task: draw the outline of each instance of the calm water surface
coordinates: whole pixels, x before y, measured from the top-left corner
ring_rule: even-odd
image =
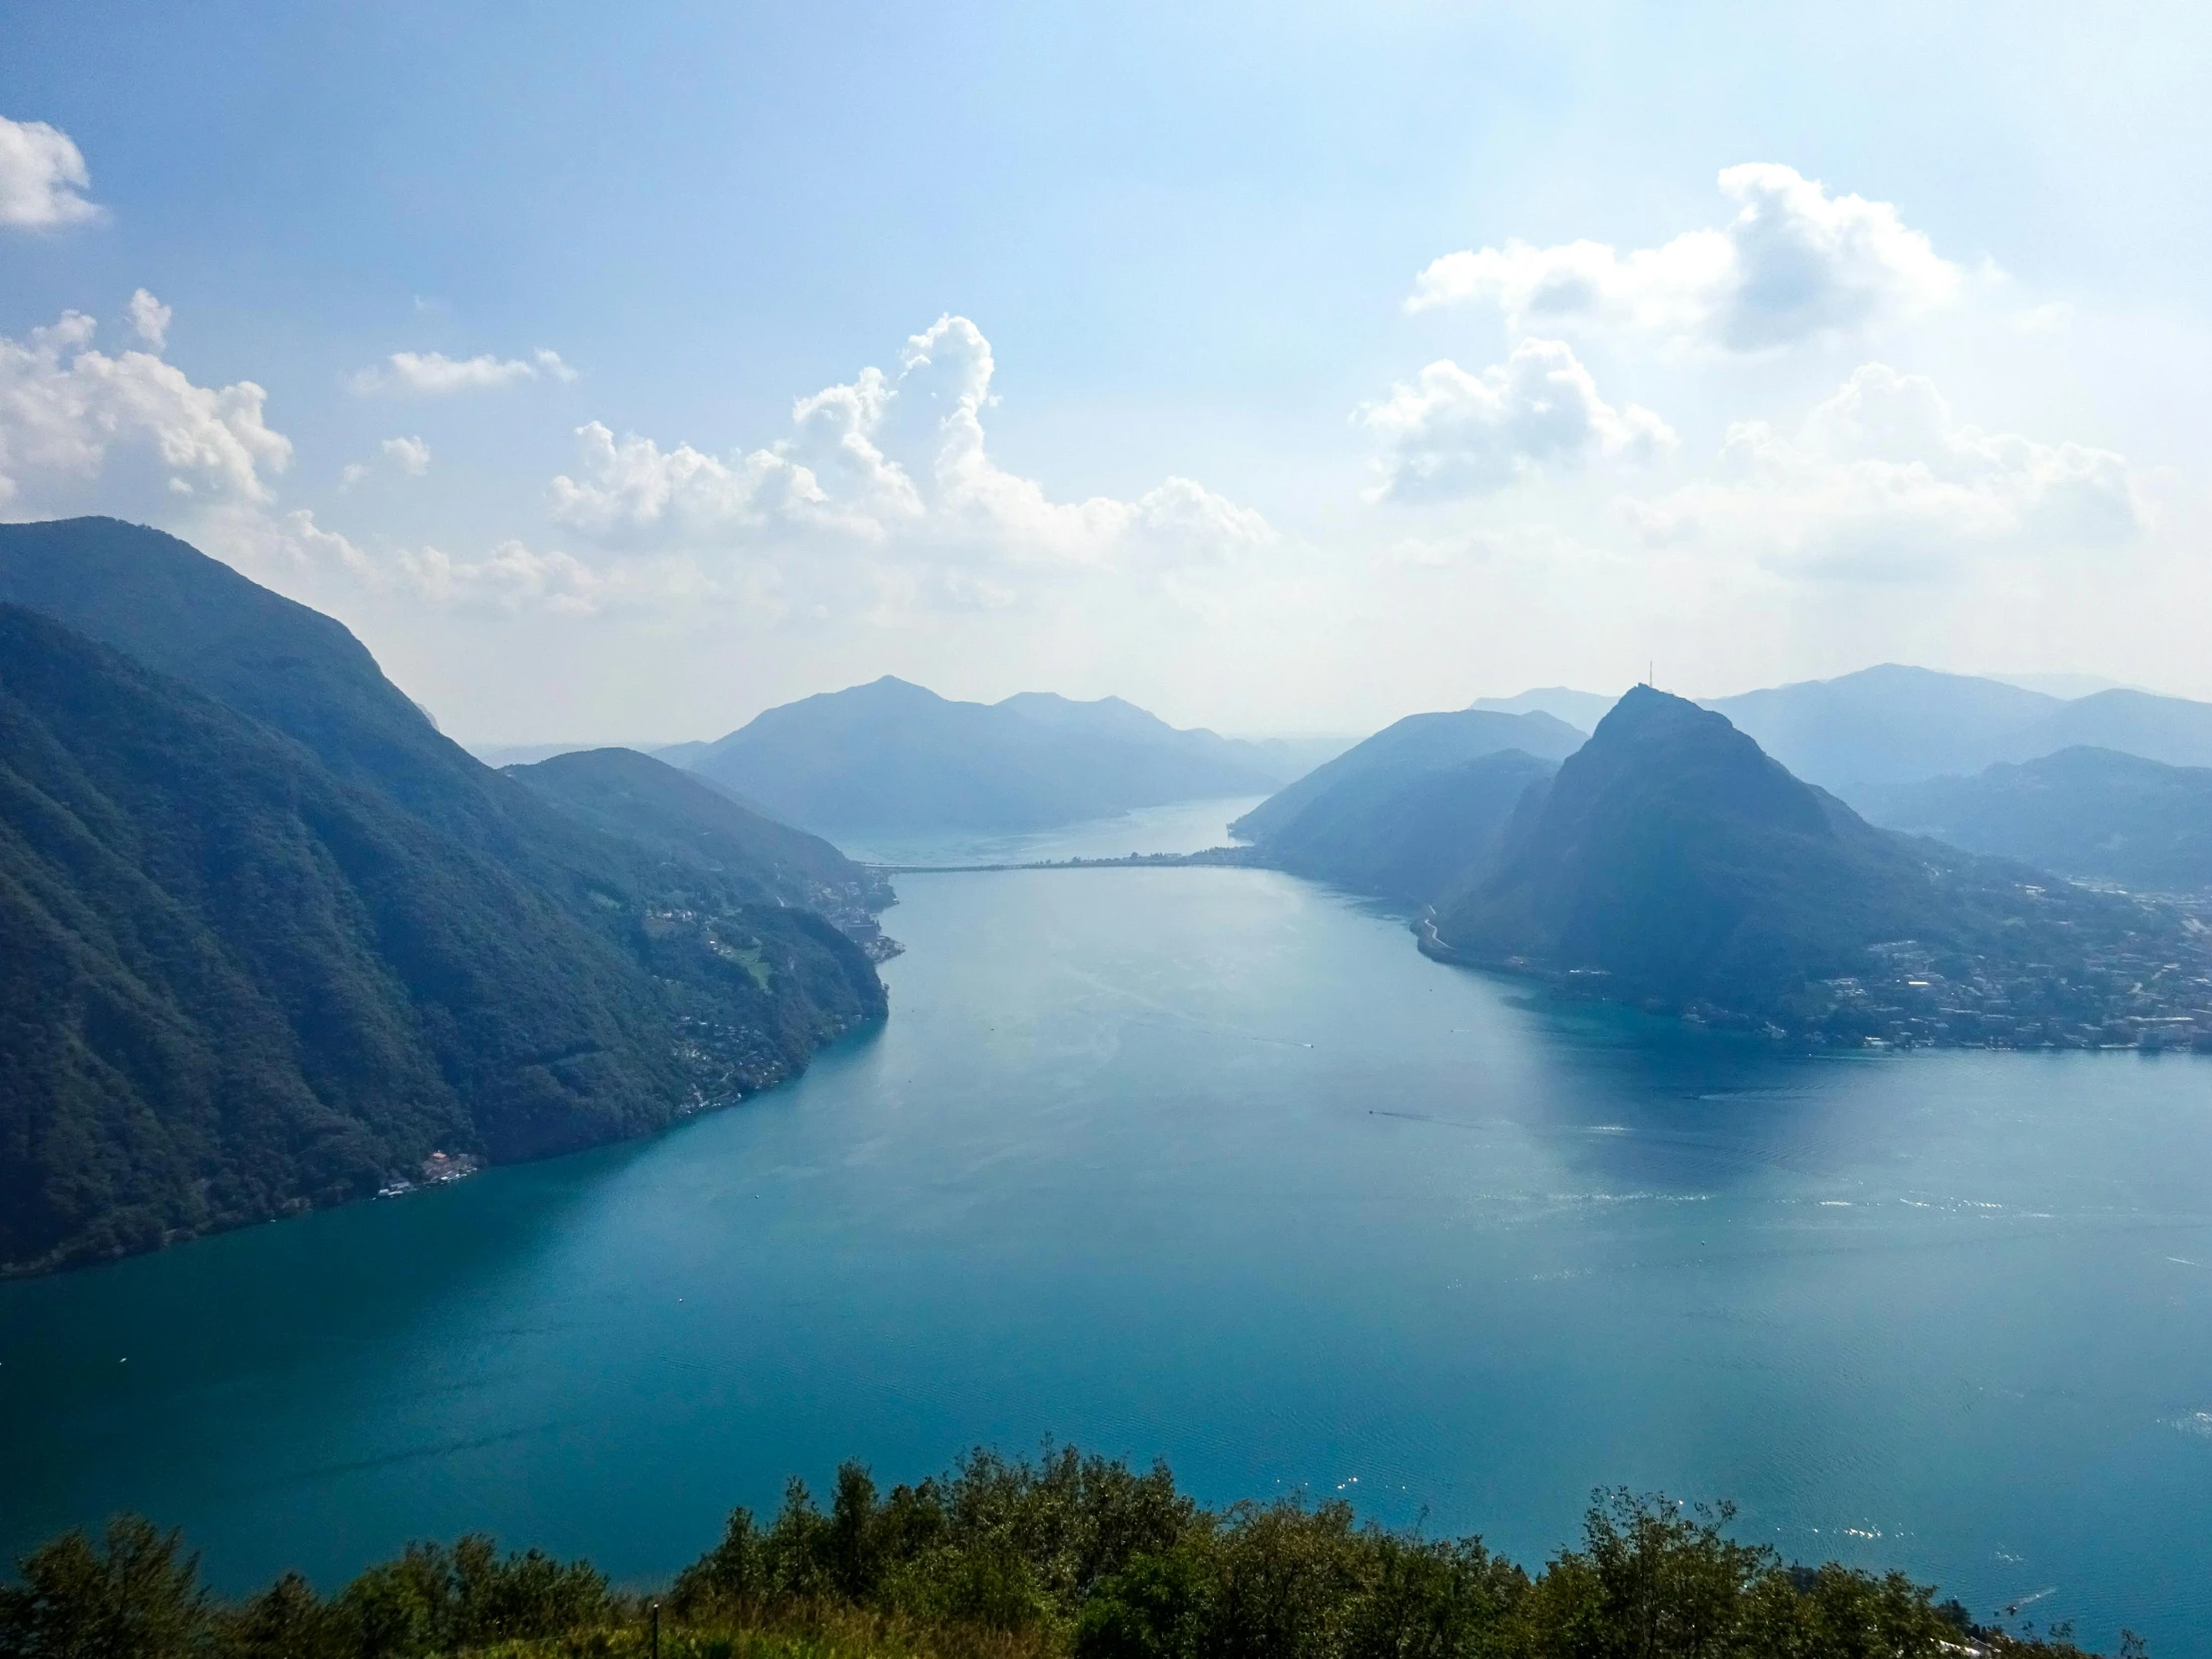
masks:
[[[843,1455],[912,1479],[977,1441],[1021,1449],[1047,1433],[1142,1459],[1164,1454],[1209,1499],[1301,1487],[1437,1529],[1475,1529],[1532,1565],[1564,1539],[1599,1482],[1736,1499],[1746,1536],[1937,1579],[1985,1616],[2009,1601],[2103,1643],[2124,1620],[2164,1659],[2212,1652],[2212,1064],[2175,1056],[1938,1054],[1815,1058],[1529,997],[1517,986],[1422,959],[1397,920],[1335,893],[1269,872],[1198,868],[902,876],[888,1025],[824,1057],[803,1082],[648,1143],[488,1174],[457,1187],[240,1233],[98,1271],[0,1287],[0,1549],[127,1506],[184,1526],[229,1587],[298,1565],[326,1584],[411,1536],[475,1528],[592,1557],[624,1578],[666,1573],[707,1546],[732,1503],[772,1507],[789,1472],[823,1483]],[[1210,844],[1238,803],[1025,842],[1043,855]]]

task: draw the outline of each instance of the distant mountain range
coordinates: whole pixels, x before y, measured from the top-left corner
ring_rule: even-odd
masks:
[[[2103,749],[2076,747],[2018,765],[1999,764],[1970,777],[1945,777],[1898,787],[1879,796],[1873,816],[1880,824],[1971,850],[2012,857],[2067,876],[2108,880],[2141,890],[2212,888],[2212,768],[2174,767]]]
[[[488,770],[438,734],[344,628],[159,533],[103,519],[0,527],[0,1272],[93,1260],[367,1192],[417,1172],[432,1152],[515,1160],[658,1128],[693,1106],[740,1095],[794,1073],[820,1043],[885,1011],[884,992],[864,949],[808,905],[817,898],[863,919],[881,884],[812,837],[706,811],[695,783],[641,758],[588,764],[528,783]]]
[[[1509,698],[1480,698],[1468,706],[1472,711],[1511,714],[1545,714],[1585,733],[1592,731],[1616,701],[1618,697],[1558,687],[1530,690]]]
[[[686,759],[692,772],[780,819],[821,831],[1043,829],[1171,802],[1266,793],[1296,775],[1300,757],[1202,731],[1180,731],[1118,698],[1082,703],[1043,693],[1024,693],[990,705],[951,701],[897,678],[884,679],[773,709]]]
[[[2074,747],[2101,748],[2175,766],[2212,767],[2212,704],[2115,687],[2068,699],[2006,681],[1885,664],[1827,681],[1802,682],[1701,702],[1724,716],[1794,773],[1869,810],[1895,787],[1940,776],[1974,773],[1994,764],[2024,762]],[[1591,731],[1614,699],[1553,687],[1473,704],[1474,710],[1550,713]]]
[[[2022,762],[2074,747],[2098,747],[2176,766],[2212,766],[2212,705],[2128,690],[2107,690],[2069,701],[1991,680],[1889,665],[1832,680],[1786,686],[1708,702],[1798,775],[1853,800],[1871,804],[1880,790],[1940,775],[1973,773],[1993,764]]]

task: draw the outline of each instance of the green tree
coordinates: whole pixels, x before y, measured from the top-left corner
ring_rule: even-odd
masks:
[[[180,1532],[163,1532],[142,1517],[122,1514],[109,1522],[98,1545],[77,1529],[37,1548],[18,1561],[21,1585],[0,1587],[0,1656],[10,1659],[185,1659],[204,1650],[209,1624],[208,1596],[198,1580],[199,1556],[183,1554]]]

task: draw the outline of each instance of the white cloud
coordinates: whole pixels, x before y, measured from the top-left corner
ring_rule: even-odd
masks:
[[[2120,546],[2137,540],[2150,521],[2141,475],[2118,453],[2069,441],[2050,443],[1961,423],[1933,381],[1870,362],[1810,412],[1795,435],[1758,420],[1732,425],[1720,454],[1723,476],[1629,508],[1632,520],[1650,543],[1700,541],[1734,546],[1772,563],[1799,564],[1821,572],[1908,575],[1928,572],[1960,555],[1986,551],[2030,555]]]
[[[554,518],[610,548],[882,550],[889,556],[966,563],[976,558],[1114,568],[1211,560],[1270,545],[1276,536],[1263,517],[1183,478],[1171,478],[1132,501],[1100,496],[1077,502],[1053,501],[1037,481],[1007,471],[988,453],[983,419],[995,366],[989,343],[968,319],[948,315],[908,341],[895,377],[874,368],[796,402],[791,432],[764,447],[724,459],[682,443],[666,450],[647,436],[616,435],[597,421],[580,428],[578,473],[552,480]]]
[[[217,388],[196,385],[179,369],[153,353],[129,349],[111,357],[92,347],[97,324],[88,315],[66,311],[58,322],[17,339],[0,336],[0,510],[22,516],[81,509],[88,504],[160,517],[165,503],[261,503],[272,499],[268,479],[289,465],[291,444],[266,423],[264,388],[248,380]]]
[[[172,307],[163,303],[147,289],[142,287],[135,290],[126,307],[127,316],[135,332],[158,353],[165,348],[167,332],[174,315]]]
[[[383,440],[380,445],[381,453],[403,474],[410,477],[421,477],[426,473],[430,460],[430,451],[426,442],[418,436],[400,436]]]
[[[1647,460],[1677,444],[1676,434],[1655,414],[1634,404],[1618,410],[1601,398],[1591,374],[1565,342],[1526,338],[1501,363],[1472,374],[1448,359],[1429,364],[1414,383],[1397,385],[1387,399],[1363,406],[1356,418],[1382,439],[1382,478],[1370,497],[1404,501],[1459,497],[1496,491],[1546,468],[1572,469],[1597,459]]]
[[[437,352],[419,353],[407,351],[393,352],[383,364],[359,370],[347,382],[356,393],[442,395],[493,389],[523,381],[544,378],[566,382],[575,380],[577,374],[555,351],[540,348],[529,358],[501,359],[489,353],[458,360]]]
[[[1740,209],[1727,228],[1687,232],[1658,248],[1620,253],[1606,244],[1582,241],[1542,249],[1520,242],[1442,256],[1419,274],[1407,309],[1481,301],[1496,303],[1515,332],[1585,323],[1608,323],[1742,352],[1770,349],[1821,335],[1854,335],[1892,319],[1919,317],[1952,300],[1962,283],[1959,268],[1936,254],[1926,233],[1907,227],[1893,205],[1852,195],[1830,196],[1822,184],[1779,164],[1746,164],[1721,171],[1719,187]]]
[[[19,123],[0,116],[0,227],[34,230],[50,230],[103,218],[103,210],[79,193],[89,187],[89,174],[81,152],[67,135],[43,122]]]

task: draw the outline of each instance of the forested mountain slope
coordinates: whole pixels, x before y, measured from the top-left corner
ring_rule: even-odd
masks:
[[[1631,1000],[1795,1023],[1826,1018],[1866,980],[1894,976],[1905,986],[1995,985],[2030,975],[2046,1000],[2079,988],[2099,1019],[2118,1006],[2104,982],[2117,967],[2134,976],[2154,972],[2164,951],[2199,957],[2174,918],[2041,878],[2033,870],[1875,829],[1834,798],[1799,781],[1720,715],[1644,686],[1628,693],[1551,781],[1523,798],[1493,869],[1434,920],[1433,942],[1462,958],[1582,977],[1587,987]]]
[[[1558,762],[1582,744],[1584,733],[1543,713],[1509,714],[1485,711],[1450,711],[1407,716],[1290,784],[1232,825],[1232,833],[1263,845],[1328,796],[1344,802],[1394,788],[1418,776],[1508,750],[1517,750],[1540,761]]]
[[[2081,746],[2018,765],[1994,765],[1971,777],[1945,777],[1901,787],[1878,798],[1876,817],[1881,823],[1908,832],[1929,835],[1969,850],[2013,857],[2068,876],[2102,878],[2138,888],[2175,890],[2212,887],[2212,768],[2170,766],[2109,750]]]
[[[0,527],[0,590],[49,615],[9,608],[0,657],[5,733],[6,1043],[0,1102],[7,1196],[0,1208],[0,1270],[84,1260],[370,1190],[436,1149],[525,1158],[655,1128],[695,1103],[730,1098],[792,1074],[821,1042],[884,1010],[882,987],[860,948],[814,912],[783,900],[774,868],[681,859],[570,819],[445,741],[340,625],[268,592],[174,539],[109,520]],[[53,622],[53,613],[119,648],[109,651]]]
[[[1411,904],[1430,903],[1459,888],[1484,870],[1495,854],[1496,843],[1523,794],[1555,772],[1555,764],[1512,749],[1447,766],[1357,777],[1340,781],[1254,844],[1253,857],[1271,866]]]
[[[530,765],[508,767],[506,772],[560,812],[589,827],[630,840],[709,879],[728,879],[754,901],[815,908],[863,943],[880,937],[873,915],[894,900],[885,876],[854,862],[824,838],[757,814],[688,774],[633,750],[611,748],[567,753]]]

